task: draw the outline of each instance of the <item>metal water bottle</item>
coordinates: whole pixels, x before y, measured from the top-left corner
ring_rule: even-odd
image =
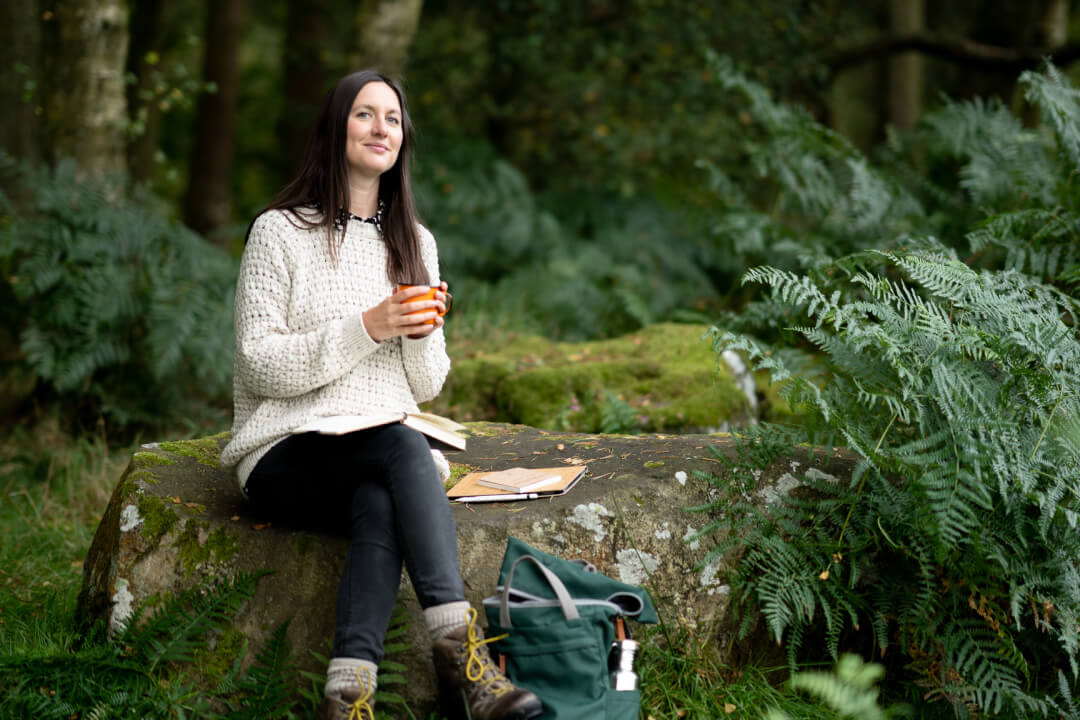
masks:
[[[611,687],[616,691],[632,691],[638,689],[638,677],[633,668],[634,655],[639,645],[636,641],[629,639],[613,642],[613,656],[617,656],[615,669],[611,673]]]

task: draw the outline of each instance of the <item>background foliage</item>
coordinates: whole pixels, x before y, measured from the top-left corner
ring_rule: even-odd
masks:
[[[727,527],[732,532],[712,553],[747,547],[736,579],[742,603],[759,610],[772,636],[786,644],[791,664],[820,641],[835,659],[847,644],[892,657],[925,699],[946,700],[958,715],[1042,716],[1070,711],[1068,688],[1078,677],[1080,591],[1076,526],[1080,516],[1080,354],[1075,287],[1078,208],[1074,176],[1080,165],[1080,96],[1052,66],[1021,78],[1029,96],[1048,121],[1041,132],[1026,131],[998,107],[980,102],[951,104],[928,118],[922,131],[925,146],[958,160],[957,187],[985,217],[967,233],[968,263],[961,262],[956,249],[928,233],[932,220],[913,233],[874,223],[883,233],[873,248],[833,258],[822,254],[793,257],[801,273],[766,265],[746,272],[744,282],[764,284],[769,291],[740,322],[761,329],[762,318],[774,317],[773,345],[716,328],[716,348],[746,351],[758,369],[766,369],[804,421],[798,429],[760,429],[747,465],[771,462],[779,449],[799,440],[852,452],[857,461],[851,481],[804,476],[802,490],[763,510],[743,500],[753,481],[745,466],[709,479],[725,491],[713,508],[725,514],[709,531]],[[797,210],[812,224],[824,228],[837,209],[886,207],[899,196],[909,216],[932,218],[914,193],[904,197],[872,169],[851,153],[833,164],[835,144],[824,143],[794,171],[776,167],[778,181],[799,203]],[[807,119],[763,112],[771,136],[818,139],[824,134]],[[779,347],[819,353],[820,377],[792,374]],[[820,203],[803,200],[806,170],[816,172]],[[750,94],[759,90],[736,75],[731,84]]]
[[[231,393],[232,301],[237,262],[168,217],[155,199],[143,193],[110,198],[106,189],[81,181],[72,163],[61,163],[54,169],[20,167],[8,162],[3,169],[16,180],[21,197],[17,212],[12,202],[4,202],[7,223],[0,227],[0,292],[8,299],[0,316],[10,334],[18,338],[24,364],[36,377],[41,402],[62,401],[71,423],[91,427],[100,419],[116,430],[134,426],[153,428],[187,417],[204,417],[199,405],[224,403]]]
[[[1077,287],[1080,282],[1080,112],[1070,62],[1031,71],[1043,56],[1076,58],[1077,3],[1054,0],[962,0],[925,6],[919,123],[892,123],[899,56],[882,44],[897,33],[896,3],[781,0],[734,5],[683,0],[474,2],[427,0],[403,73],[421,136],[415,175],[424,218],[440,240],[442,267],[456,294],[450,342],[475,345],[521,331],[558,339],[603,339],[667,319],[715,322],[717,349],[738,348],[782,384],[798,426],[748,430],[743,463],[711,479],[721,491],[710,530],[736,531],[748,550],[735,586],[749,627],[759,619],[798,665],[832,662],[849,650],[884,662],[883,696],[909,698],[922,714],[1076,716],[1078,577]],[[129,177],[99,178],[57,156],[44,138],[52,122],[50,85],[62,86],[71,65],[17,53],[66,8],[34,1],[3,8],[5,20],[29,6],[32,24],[0,27],[1,87],[10,98],[0,129],[0,174],[0,423],[12,432],[0,458],[5,563],[0,563],[0,701],[23,712],[65,714],[46,692],[58,668],[86,687],[90,713],[121,715],[166,706],[228,715],[254,694],[279,709],[284,653],[272,646],[255,675],[236,675],[211,698],[190,690],[184,652],[142,676],[150,645],[78,644],[66,624],[77,582],[73,573],[116,474],[107,448],[145,433],[186,435],[225,428],[229,409],[232,288],[246,224],[289,175],[317,96],[358,58],[356,27],[345,19],[383,3],[277,0],[250,7],[236,48],[235,158],[226,178],[231,214],[203,238],[185,228],[185,197],[212,178],[199,176],[198,114],[223,89],[202,75],[217,39],[207,22],[237,2],[132,2],[124,130]],[[728,705],[807,717],[882,717],[872,687],[880,669],[843,659],[835,676],[796,675],[821,702],[800,703],[768,686],[781,672],[716,667],[707,641],[668,634],[650,640],[654,713],[728,713]],[[803,489],[763,513],[741,503],[756,466],[797,441],[844,448],[860,459],[852,485],[803,478]],[[601,421],[608,431],[633,428],[633,407],[607,399]],[[132,692],[108,694],[108,675]]]

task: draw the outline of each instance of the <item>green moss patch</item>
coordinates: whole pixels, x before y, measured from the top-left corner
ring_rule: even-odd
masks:
[[[137,500],[137,506],[140,516],[143,520],[143,536],[153,543],[173,528],[179,519],[178,514],[160,497],[144,494]]]
[[[175,544],[179,552],[179,558],[186,574],[194,572],[197,567],[208,563],[219,565],[226,563],[238,553],[238,541],[221,527],[209,534],[205,543],[199,541],[200,534],[210,526],[207,522],[193,520],[187,520],[178,536]]]
[[[165,466],[174,465],[175,461],[158,453],[142,451],[134,454],[133,459],[137,467],[144,468],[156,466]]]
[[[723,422],[744,420],[749,411],[746,399],[734,382],[729,370],[713,351],[710,343],[703,341],[705,325],[655,324],[625,337],[584,343],[557,343],[534,337],[518,337],[498,347],[484,348],[471,341],[469,348],[450,348],[454,365],[442,394],[431,409],[463,421],[485,420],[576,432],[600,432],[615,425],[623,432],[684,432],[719,427]]]
[[[450,463],[451,472],[449,477],[444,483],[444,488],[448,490],[455,486],[460,479],[472,469],[469,466],[455,463]]]
[[[157,484],[160,481],[156,478],[151,470],[141,467],[130,472],[127,479],[134,483]]]
[[[247,642],[245,635],[233,625],[224,628],[211,647],[205,647],[196,653],[195,660],[197,666],[207,682],[207,687],[213,687],[217,685],[228,676],[236,662],[246,650]]]
[[[219,440],[223,436],[219,435],[211,436],[191,440],[162,442],[158,445],[164,451],[194,459],[201,464],[216,467],[220,467],[220,455]]]

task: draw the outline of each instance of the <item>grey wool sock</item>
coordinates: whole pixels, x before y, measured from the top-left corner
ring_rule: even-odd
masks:
[[[463,600],[429,607],[423,610],[424,621],[433,643],[454,630],[467,624],[466,615],[471,606],[468,601]]]
[[[371,661],[355,658],[337,657],[331,659],[327,671],[327,679],[324,691],[324,695],[329,698],[333,698],[345,688],[361,685],[368,689],[374,695],[377,683],[377,665]]]

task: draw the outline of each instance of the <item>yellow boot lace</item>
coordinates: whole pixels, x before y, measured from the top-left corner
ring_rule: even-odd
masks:
[[[356,674],[357,680],[362,688],[362,694],[351,704],[347,720],[374,720],[374,715],[372,707],[370,703],[372,696],[370,671],[366,668],[356,668]],[[361,678],[361,671],[363,671],[365,678]]]
[[[473,608],[469,608],[466,613],[467,631],[467,637],[465,647],[468,657],[466,665],[466,678],[497,697],[512,690],[513,686],[494,668],[489,652],[482,653],[478,651],[485,645],[506,638],[509,634],[504,634],[490,638],[482,639],[476,625],[477,611]]]

